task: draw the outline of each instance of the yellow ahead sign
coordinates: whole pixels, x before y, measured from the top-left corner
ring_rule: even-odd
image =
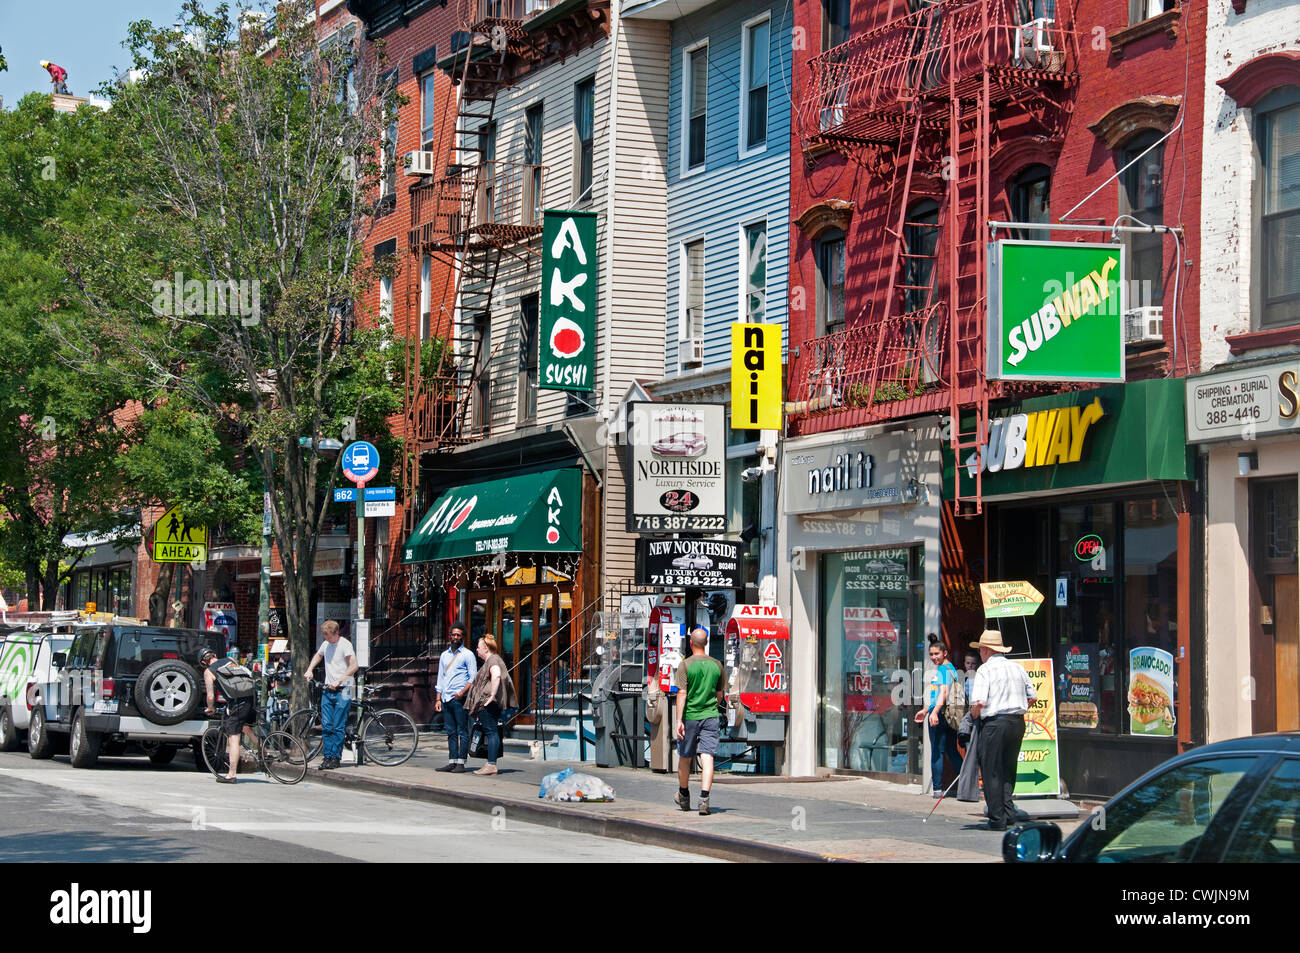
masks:
[[[980,583],[980,589],[986,618],[1001,618],[1033,615],[1044,598],[1028,581]]]
[[[738,429],[782,429],[782,370],[781,353],[782,331],[779,324],[734,323],[731,328],[732,359],[731,390],[732,427]]]
[[[154,561],[183,563],[206,562],[208,543],[208,527],[188,524],[178,507],[171,507],[155,525],[152,556]]]

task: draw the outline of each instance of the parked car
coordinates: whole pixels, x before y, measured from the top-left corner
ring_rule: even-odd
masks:
[[[50,625],[6,633],[0,646],[0,751],[17,751],[23,746],[38,685],[47,684],[57,678],[58,670],[54,657],[67,651],[73,640],[73,635],[50,632]]]
[[[205,688],[194,660],[201,645],[224,652],[223,636],[216,632],[113,624],[82,626],[68,649],[57,680],[38,696],[28,735],[28,751],[34,758],[51,757],[56,737],[67,736],[72,764],[80,768],[93,767],[105,746],[125,747],[125,742],[140,742],[156,765],[170,762],[180,747],[196,746],[209,721],[204,714]]]
[[[685,570],[707,570],[713,567],[713,561],[709,556],[691,554],[687,554],[676,558],[672,560],[672,564],[675,568]]]
[[[654,442],[652,446],[653,453],[664,456],[696,457],[705,452],[707,448],[707,438],[703,434],[691,432],[680,432],[672,434]]]
[[[1201,747],[1172,758],[1124,789],[1064,840],[1057,825],[1043,822],[1016,825],[1003,837],[1003,859],[1010,863],[1168,862],[1230,863],[1300,862],[1300,732],[1285,732],[1230,740]]]

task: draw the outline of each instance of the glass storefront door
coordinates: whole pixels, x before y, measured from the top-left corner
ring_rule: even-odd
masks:
[[[833,769],[902,774],[920,774],[920,736],[909,718],[912,707],[912,669],[921,662],[923,598],[919,580],[923,579],[922,550],[916,547],[825,554],[821,559],[820,688],[820,764]]]

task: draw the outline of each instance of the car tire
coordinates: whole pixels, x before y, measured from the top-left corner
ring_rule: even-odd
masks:
[[[86,726],[84,709],[76,713],[73,720],[70,738],[70,759],[73,766],[79,768],[92,768],[97,763],[103,741],[102,733],[90,731]]]
[[[17,729],[15,728],[9,703],[5,703],[0,709],[0,751],[9,752],[20,750],[21,744]]]
[[[37,706],[32,712],[28,735],[28,751],[31,758],[38,760],[44,760],[53,757],[55,750],[54,740],[51,734],[47,729],[43,706]]]
[[[179,659],[161,659],[148,665],[141,671],[134,688],[134,699],[138,710],[145,719],[157,725],[175,725],[190,718],[199,705],[201,692],[199,676],[193,666]]]
[[[176,746],[159,744],[155,747],[146,748],[148,758],[152,764],[160,766],[170,764],[175,757],[177,750]]]

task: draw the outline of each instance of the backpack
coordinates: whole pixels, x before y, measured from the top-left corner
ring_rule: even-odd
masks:
[[[223,695],[229,700],[239,700],[255,696],[257,691],[255,678],[248,668],[230,659],[219,659],[210,666]]]
[[[958,672],[954,680],[948,686],[948,692],[943,715],[949,726],[955,731],[959,731],[963,719],[969,710],[969,706],[963,681],[963,673]]]

